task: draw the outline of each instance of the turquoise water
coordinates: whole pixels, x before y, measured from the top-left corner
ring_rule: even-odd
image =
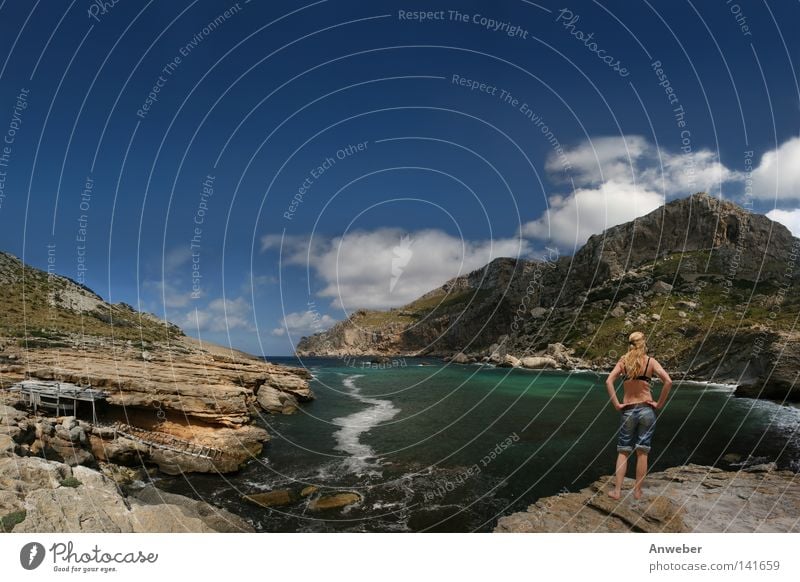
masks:
[[[260,458],[235,475],[217,476],[194,475],[161,482],[165,489],[207,499],[249,519],[259,531],[489,531],[500,516],[523,509],[540,497],[580,489],[613,469],[618,415],[609,404],[602,377],[593,373],[541,372],[443,364],[439,361],[408,358],[385,368],[333,359],[307,359],[302,362],[315,376],[312,386],[318,398],[293,416],[264,416],[262,422],[274,437]],[[735,469],[734,458],[758,457],[800,471],[800,409],[770,402],[734,397],[731,387],[686,383],[675,385],[666,409],[659,411],[650,459],[652,471],[690,462]],[[241,501],[241,494],[314,484],[326,493],[352,489],[363,494],[364,503],[342,510],[312,514],[303,504],[267,510]],[[295,359],[272,358],[280,363],[299,365]]]

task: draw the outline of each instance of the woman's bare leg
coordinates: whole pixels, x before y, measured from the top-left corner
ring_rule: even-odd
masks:
[[[617,458],[615,474],[615,490],[607,492],[609,496],[614,499],[620,499],[622,486],[627,470],[628,452],[619,452]]]
[[[637,499],[641,498],[642,494],[642,487],[643,481],[647,473],[648,457],[647,452],[637,449],[636,477],[634,489],[634,498]]]

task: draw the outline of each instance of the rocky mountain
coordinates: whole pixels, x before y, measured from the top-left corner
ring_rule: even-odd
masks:
[[[272,364],[234,349],[203,343],[186,336],[177,326],[121,303],[112,305],[87,288],[67,278],[32,268],[9,254],[0,252],[0,281],[3,287],[0,312],[0,404],[7,405],[0,412],[0,440],[21,456],[40,456],[69,464],[94,466],[102,462],[138,466],[147,465],[173,475],[185,472],[232,472],[260,454],[270,435],[256,422],[261,413],[292,413],[314,396],[308,385],[309,374],[305,370]],[[34,415],[25,410],[18,393],[7,390],[22,379],[63,382],[103,390],[106,395],[95,424],[87,415],[70,416]],[[216,454],[197,454],[212,447]]]
[[[555,249],[540,260],[498,259],[476,271],[454,279],[404,307],[385,311],[358,311],[329,330],[300,340],[297,355],[353,356],[358,355],[428,355],[450,357],[462,363],[483,361],[512,366],[609,369],[627,347],[627,335],[638,328],[647,334],[650,351],[669,369],[674,379],[697,379],[738,384],[737,394],[800,401],[800,387],[795,387],[795,375],[800,366],[800,337],[794,329],[799,305],[800,268],[796,268],[800,242],[782,225],[728,201],[699,193],[670,202],[646,215],[593,236],[573,256],[559,256]]]

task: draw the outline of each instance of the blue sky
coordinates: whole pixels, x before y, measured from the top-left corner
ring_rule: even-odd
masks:
[[[703,189],[769,214],[800,233],[800,93],[797,76],[800,42],[790,25],[800,18],[798,3],[734,2],[476,2],[120,2],[103,7],[87,0],[34,2],[0,2],[0,131],[11,143],[0,144],[0,248],[46,269],[48,245],[55,245],[56,271],[86,284],[108,300],[127,302],[181,324],[190,334],[257,353],[288,354],[301,335],[326,327],[360,307],[395,307],[497,256],[571,254],[589,235],[652,210],[665,201]]]

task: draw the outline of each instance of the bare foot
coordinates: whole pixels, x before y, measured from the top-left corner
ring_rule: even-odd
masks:
[[[621,495],[620,491],[613,490],[612,491],[608,491],[608,496],[612,498],[612,499],[619,500]]]
[[[634,499],[638,499],[637,500],[641,498],[643,493],[641,489],[634,489]]]

